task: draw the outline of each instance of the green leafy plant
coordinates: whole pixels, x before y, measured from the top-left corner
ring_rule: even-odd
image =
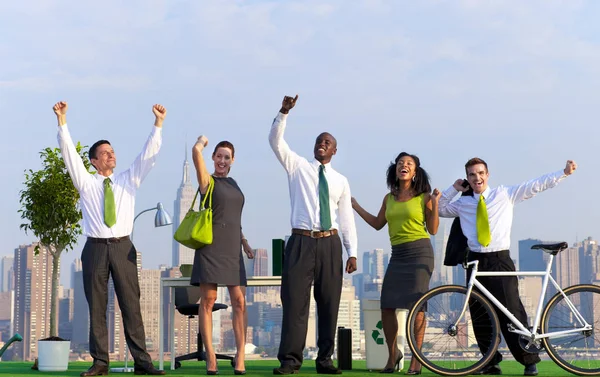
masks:
[[[82,232],[80,221],[82,217],[78,202],[79,194],[72,182],[66,167],[59,148],[46,148],[40,152],[42,168],[36,171],[30,169],[25,171],[24,189],[20,191],[21,208],[19,212],[22,218],[28,222],[19,225],[26,233],[31,232],[40,241],[35,248],[35,254],[39,255],[40,247],[45,247],[52,256],[52,282],[50,318],[50,337],[57,337],[58,333],[56,316],[58,312],[58,294],[60,257],[63,251],[72,250]],[[88,159],[86,149],[78,143],[76,149],[82,158],[88,172],[91,165]]]

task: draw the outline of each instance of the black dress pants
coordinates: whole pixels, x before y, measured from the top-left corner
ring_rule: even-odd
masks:
[[[484,276],[476,278],[496,298],[522,323],[527,327],[528,323],[527,314],[519,296],[518,287],[518,280],[516,276]],[[519,343],[519,335],[508,330],[508,324],[512,322],[500,311],[494,307],[495,311],[499,318],[500,328],[509,349],[516,360],[524,365],[538,363],[540,359],[537,353],[530,353],[522,349]],[[496,252],[484,253],[469,252],[468,261],[479,260],[478,271],[515,271],[515,267],[508,250]],[[481,351],[485,353],[490,346],[491,340],[488,330],[491,324],[487,318],[482,318],[474,314],[481,310],[481,305],[476,302],[470,302],[469,305],[476,338]],[[497,351],[488,365],[499,364],[502,360],[502,355]],[[469,281],[471,274],[471,267],[467,272],[467,282]]]
[[[308,236],[292,234],[285,248],[282,273],[281,297],[283,308],[283,315],[281,339],[278,356],[281,365],[288,365],[298,370],[303,362],[303,352],[306,341],[309,312],[311,286],[314,280],[314,297],[316,302],[318,319],[318,355],[316,361],[317,365],[324,366],[332,365],[331,357],[334,351],[336,327],[341,294],[343,274],[342,245],[339,235],[315,239]]]
[[[114,287],[122,315],[125,335],[128,347],[135,361],[135,365],[141,367],[148,367],[152,362],[150,357],[146,350],[144,329],[140,306],[140,290],[137,272],[136,251],[129,237],[118,242],[102,241],[96,239],[87,241],[81,253],[84,289],[89,308],[90,320],[89,349],[95,364],[104,366],[109,364],[109,352],[107,322],[106,318],[108,298],[108,279],[111,274],[114,283]]]

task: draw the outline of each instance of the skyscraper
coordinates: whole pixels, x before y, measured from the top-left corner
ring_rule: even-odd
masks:
[[[71,340],[73,349],[89,350],[89,328],[90,324],[89,319],[89,309],[84,290],[83,281],[83,273],[80,259],[76,259],[72,264],[71,271],[72,287],[74,291],[74,313],[72,326],[73,334]]]
[[[37,340],[50,336],[50,306],[52,271],[52,258],[46,247],[40,247],[39,255],[33,255],[37,243],[29,245],[22,245],[15,249],[14,256],[15,282],[14,331],[22,335],[23,341],[15,344],[15,359],[32,360],[37,357]]]
[[[183,175],[181,184],[177,192],[177,196],[174,205],[173,228],[173,234],[174,234],[190,207],[194,199],[196,192],[196,185],[193,184],[189,173],[189,167],[187,151],[187,143],[186,148],[185,159],[183,165]],[[173,239],[172,248],[172,266],[177,267],[183,264],[193,264],[194,250],[186,247],[174,240]]]
[[[0,259],[0,292],[6,292],[13,289],[14,279],[13,274],[13,270],[14,256],[5,256]]]

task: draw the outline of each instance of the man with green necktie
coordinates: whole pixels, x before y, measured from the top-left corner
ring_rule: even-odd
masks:
[[[314,293],[318,315],[318,355],[316,361],[316,371],[320,374],[341,374],[340,370],[333,365],[332,358],[343,276],[342,238],[348,256],[345,270],[348,274],[356,271],[357,239],[348,180],[332,168],[330,161],[337,151],[337,141],[331,134],[324,132],[317,137],[314,147],[314,161],[309,161],[293,152],[283,138],[288,113],[294,107],[298,97],[285,96],[279,113],[273,122],[269,137],[270,144],[276,156],[287,172],[291,204],[291,236],[286,244],[283,262],[281,296],[283,308],[282,332],[278,356],[281,366],[272,370],[275,375],[296,374],[303,363],[303,352],[307,333],[311,286],[314,281]]]
[[[577,164],[571,160],[567,161],[565,168],[518,185],[493,188],[488,187],[489,172],[486,162],[479,158],[472,158],[465,164],[468,186],[463,179],[458,179],[453,185],[443,192],[439,202],[439,216],[444,217],[459,217],[462,231],[467,240],[469,250],[468,261],[479,260],[478,271],[516,271],[509,250],[514,205],[556,185],[576,170]],[[519,296],[517,277],[484,276],[476,278],[522,323],[528,324],[527,315]],[[538,374],[536,365],[540,360],[538,354],[524,351],[519,344],[519,335],[509,331],[510,320],[500,311],[496,310],[503,336],[514,358],[525,366],[524,375],[533,376]],[[490,337],[486,330],[485,324],[478,325],[477,317],[473,315],[474,330],[481,352],[486,352],[490,344]],[[502,373],[499,364],[502,359],[501,353],[497,353],[486,366],[478,374],[497,375]],[[451,200],[460,192],[466,192],[470,187],[473,191],[473,196],[461,196],[456,201]],[[470,313],[477,313],[477,304],[470,304]],[[470,271],[467,271],[467,282],[470,277]]]
[[[80,195],[83,234],[88,238],[81,254],[84,289],[89,308],[90,321],[89,348],[94,364],[80,376],[108,375],[109,353],[106,314],[108,299],[108,279],[112,276],[115,291],[122,314],[127,344],[135,362],[134,371],[135,375],[165,375],[164,371],[155,369],[146,348],[145,335],[140,306],[140,291],[137,273],[137,258],[136,251],[129,237],[133,229],[135,198],[138,187],[153,167],[162,142],[162,126],[167,110],[161,105],[154,105],[152,109],[155,116],[154,127],[141,152],[127,170],[118,174],[112,173],[116,166],[116,156],[111,144],[106,140],[101,140],[93,144],[89,150],[89,160],[98,173],[93,175],[88,172],[81,159],[71,138],[66,120],[68,106],[66,102],[57,102],[53,108],[58,120],[58,141],[65,164],[73,182]]]

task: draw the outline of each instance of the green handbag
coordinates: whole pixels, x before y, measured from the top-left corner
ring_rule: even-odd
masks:
[[[194,211],[193,207],[200,191],[199,188],[196,194],[189,210],[174,234],[174,239],[185,246],[192,249],[198,249],[210,244],[212,244],[213,239],[212,224],[213,213],[212,212],[212,195],[214,187],[214,180],[211,175],[208,188],[200,206],[199,211]],[[208,199],[208,207],[206,204]]]

